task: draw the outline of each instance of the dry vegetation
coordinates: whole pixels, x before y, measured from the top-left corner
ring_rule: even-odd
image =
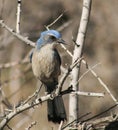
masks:
[[[109,87],[110,90],[118,100],[118,86],[117,88],[118,80],[117,81],[118,74],[118,50],[117,52],[118,44],[117,46],[118,40],[118,14],[117,16],[118,8],[118,1],[116,0],[112,1],[108,0],[101,1],[103,0],[96,1],[94,0],[92,6],[91,16],[89,24],[85,43],[86,42],[84,50],[84,57],[88,62],[90,66],[100,63],[94,70],[103,80]],[[27,0],[22,1],[21,24],[21,34],[28,37],[35,42],[39,36],[41,31],[45,30],[45,25],[49,24],[57,18],[60,14],[64,12],[64,14],[62,18],[52,26],[52,29],[56,29],[66,23],[70,24],[62,30],[63,39],[69,43],[67,47],[72,53],[73,49],[72,35],[76,39],[77,30],[79,21],[81,16],[82,4],[82,0],[50,0],[37,0],[33,1],[31,0],[25,1]],[[19,64],[11,67],[0,69],[0,84],[3,91],[3,96],[0,92],[0,113],[2,113],[5,108],[18,105],[36,90],[36,89],[40,84],[35,78],[32,73],[31,65],[26,63],[27,64]],[[87,73],[80,82],[80,90],[85,91],[100,92],[104,92],[106,93],[104,98],[86,97],[80,96],[79,101],[79,111],[80,116],[86,113],[91,112],[90,117],[110,107],[115,104],[111,98],[107,93],[102,87],[97,80],[91,73]],[[33,108],[29,110],[22,113],[10,121],[9,124],[13,130],[19,130],[27,128],[32,124],[37,124],[32,127],[32,130],[48,130],[57,129],[57,126],[47,121],[46,110],[46,103],[40,105],[34,109]],[[11,62],[15,62],[23,60],[27,56],[29,51],[32,47],[28,46],[12,36],[9,32],[2,28],[0,28],[0,64]],[[3,19],[8,26],[15,29],[16,19],[16,15],[17,1],[15,0],[0,0],[0,19]],[[63,66],[67,68],[71,63],[71,59],[64,51],[59,48],[62,58]],[[118,113],[118,108],[116,107],[110,111],[109,111],[102,115],[103,116],[111,115],[110,114],[112,110],[112,113]],[[64,95],[64,99],[67,112],[68,114],[68,95]],[[82,64],[81,75],[86,71],[86,66]],[[67,88],[70,82],[66,82],[63,88]],[[44,95],[43,87],[39,95]]]

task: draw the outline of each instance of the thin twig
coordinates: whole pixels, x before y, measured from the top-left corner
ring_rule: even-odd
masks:
[[[72,53],[62,44],[61,43],[61,47],[67,52],[68,55],[69,53],[69,56],[73,57]]]
[[[6,125],[9,130],[14,130],[8,125]]]
[[[115,105],[114,105],[103,111],[89,118],[82,121],[82,122],[86,122],[96,118],[100,116],[113,109],[118,106],[116,103]]]
[[[17,14],[16,25],[16,32],[19,33],[20,33],[20,19],[21,7],[21,0],[16,1],[18,2],[17,7],[17,12],[16,16]]]
[[[104,93],[100,93],[88,92],[75,91],[70,93],[75,94],[83,96],[88,96],[91,97],[89,96],[94,97],[104,97]]]
[[[99,82],[105,89],[113,100],[117,105],[118,103],[118,102],[116,98],[114,96],[110,91],[108,88],[108,87],[104,82],[97,74],[87,63],[84,59],[82,59],[82,63],[86,65],[88,70],[95,76],[93,77],[96,77]],[[66,51],[72,58],[72,53],[63,45],[64,46],[61,45],[64,50],[66,50]]]
[[[69,123],[60,130],[63,130],[69,126],[71,126],[71,125],[84,117],[89,115],[90,114],[92,113],[90,112],[88,113],[87,113],[81,116],[77,119],[76,119]]]
[[[22,112],[33,107],[34,106],[41,104],[43,102],[47,101],[48,99],[52,99],[52,96],[54,99],[57,95],[58,96],[59,93],[61,88],[61,84],[62,86],[64,82],[67,77],[67,75],[69,75],[69,74],[72,70],[78,63],[82,58],[79,59],[71,65],[70,70],[69,68],[68,74],[67,74],[64,73],[59,83],[59,87],[57,88],[58,90],[54,92],[56,93],[49,94],[45,96],[39,97],[41,98],[36,98],[35,100],[30,103],[28,101],[30,98],[28,100],[24,101],[28,103],[23,103],[22,105],[22,103],[17,107],[15,107],[15,109],[13,111],[6,115],[6,117],[1,121],[0,125],[0,129],[3,129],[6,125],[13,117]]]
[[[29,98],[25,100],[22,104],[23,105],[27,103],[28,103],[34,96],[36,100],[37,96],[39,93],[43,85],[42,83],[41,85],[32,95],[28,97]]]
[[[71,20],[69,21],[68,21],[63,24],[61,25],[63,26],[58,27],[57,30],[60,31],[61,31],[68,27],[72,22]]]
[[[102,115],[107,112],[115,108],[117,105],[114,105],[110,107],[109,108],[102,112],[87,119],[83,120],[81,120],[81,123],[86,123],[87,121],[87,124],[91,124],[93,122],[94,125],[95,123],[99,122],[100,119],[95,120],[96,117],[97,119],[97,117]],[[86,114],[77,119],[76,119],[69,123],[60,130],[63,130],[69,126],[76,122],[79,123],[80,119],[92,113],[90,113],[90,112]],[[113,119],[117,119],[116,118],[114,118],[118,116],[116,115],[115,117],[112,116],[104,117],[102,120],[106,121],[106,119],[109,121],[111,121],[111,117],[113,122]],[[94,118],[94,122],[93,120]]]
[[[114,115],[116,116],[111,116],[101,117],[101,118],[88,121],[84,122],[79,122],[79,127],[82,128],[84,125],[84,128],[83,129],[78,129],[81,130],[104,130],[105,129],[106,130],[106,126],[110,123],[116,122],[117,124],[118,120],[115,118],[118,117],[118,115]],[[117,130],[117,126],[113,125],[114,130]],[[109,130],[112,130],[111,126]]]
[[[62,120],[59,125],[59,126],[58,130],[61,130],[63,125],[64,121]]]
[[[38,123],[35,121],[33,122],[26,128],[25,129],[25,130],[29,130]]]
[[[14,36],[15,36],[20,40],[24,42],[28,45],[30,45],[34,47],[35,47],[35,43],[28,39],[28,38],[21,35],[17,33],[12,29],[7,26],[2,19],[1,21],[0,19],[0,25],[8,31]]]
[[[92,70],[88,69],[86,72],[81,75],[78,81],[79,83],[80,81],[81,80],[82,80],[85,75]],[[101,64],[102,63],[98,63],[96,64],[90,68],[93,70],[97,65]]]
[[[53,25],[62,17],[64,13],[61,13],[52,23],[46,26],[46,29],[49,30],[49,28]]]
[[[110,96],[117,105],[118,103],[118,102],[116,98],[114,96],[109,89],[109,88],[98,75],[94,72],[92,68],[88,66],[88,68],[94,76],[95,78],[96,76],[96,78],[99,82],[105,89]]]
[[[61,79],[60,80],[59,85],[58,83],[58,88],[57,88],[55,93],[56,93],[57,96],[61,91],[62,89],[62,87],[66,79],[75,66],[83,59],[81,58],[79,59],[72,64],[63,75]]]
[[[29,60],[27,59],[23,59],[25,60],[11,62],[2,64],[0,64],[0,69],[5,69],[10,67],[14,67],[15,66],[21,64],[29,63]]]

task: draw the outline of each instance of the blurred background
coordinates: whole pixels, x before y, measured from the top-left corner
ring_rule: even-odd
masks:
[[[108,86],[112,94],[118,99],[118,86],[117,88],[118,80],[118,43],[118,0],[110,1],[112,0],[94,0],[92,6],[91,15],[85,42],[84,53],[84,57],[88,63],[91,67],[98,64],[94,69],[95,71],[103,80]],[[29,37],[29,39],[35,42],[40,37],[40,32],[46,30],[45,26],[48,25],[56,19],[60,14],[64,13],[61,19],[52,26],[51,25],[51,29],[60,29],[64,40],[69,44],[66,47],[73,53],[74,45],[72,41],[72,37],[76,38],[77,32],[79,25],[82,9],[82,0],[44,0],[22,0],[22,10],[21,15],[20,30],[22,35]],[[34,77],[32,72],[31,65],[28,61],[27,63],[5,68],[0,67],[0,85],[1,89],[0,96],[0,111],[1,115],[7,107],[15,106],[26,99],[40,86],[40,82]],[[104,92],[106,93],[104,98],[90,97],[79,96],[79,112],[80,116],[88,112],[92,112],[92,116],[96,114],[115,104],[111,98],[105,90],[93,75],[89,71],[80,81],[80,91],[99,92]],[[7,63],[17,62],[22,60],[28,57],[28,53],[32,48],[31,46],[27,45],[13,36],[7,31],[4,28],[0,27],[0,65]],[[19,130],[27,128],[32,122],[36,121],[38,123],[31,130],[53,130],[57,129],[57,125],[47,121],[47,117],[46,115],[47,111],[46,107],[46,103],[43,104],[31,109],[26,111],[12,119],[9,123],[10,127],[15,130]],[[12,0],[12,2],[8,0],[0,0],[0,19],[3,19],[6,24],[11,28],[15,30],[16,20],[17,0]],[[62,58],[63,67],[67,68],[71,63],[71,58],[62,48],[58,48]],[[67,114],[68,115],[69,108],[68,107],[68,102],[69,96],[65,94],[64,98]],[[88,70],[86,68],[82,63],[81,70],[81,75]],[[65,89],[69,86],[70,78],[68,78],[63,88]],[[39,96],[44,95],[44,88],[42,88]],[[3,103],[6,99],[7,104]],[[109,112],[105,114],[111,114]],[[63,26],[66,25],[66,27]]]

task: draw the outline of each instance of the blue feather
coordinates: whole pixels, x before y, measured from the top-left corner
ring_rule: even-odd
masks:
[[[62,36],[58,31],[54,30],[46,30],[48,31],[43,31],[40,36],[40,37],[37,41],[37,49],[39,49],[44,45],[50,42],[52,42],[51,39],[46,39],[46,36],[52,36],[56,38],[56,39],[60,39]]]

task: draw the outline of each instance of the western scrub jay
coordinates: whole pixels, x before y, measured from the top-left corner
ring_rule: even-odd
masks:
[[[64,43],[64,39],[63,41],[61,35],[58,31],[54,30],[48,30],[41,33],[40,37],[37,42],[36,47],[31,55],[32,69],[35,76],[45,85],[46,89],[47,92],[50,93],[56,89],[58,82],[58,76],[59,76],[61,72],[60,69],[61,63],[61,59],[57,50],[56,47],[58,45],[61,43]],[[48,116],[48,120],[56,123],[60,123],[61,120],[66,120],[66,113],[62,97],[61,96],[57,96],[52,100],[49,99],[47,102]]]

